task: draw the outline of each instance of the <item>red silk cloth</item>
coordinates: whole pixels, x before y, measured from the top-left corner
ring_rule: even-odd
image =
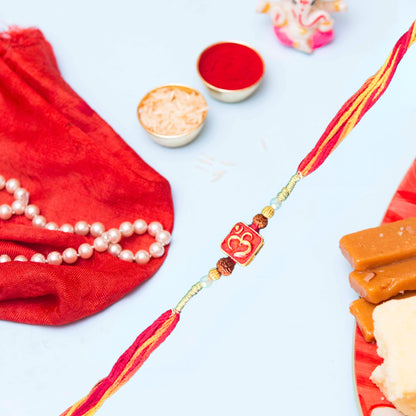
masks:
[[[30,192],[30,202],[38,206],[46,219],[60,225],[67,223],[74,225],[77,221],[102,222],[107,228],[118,227],[123,222],[141,218],[148,222],[158,221],[170,232],[173,225],[173,207],[169,183],[138,156],[71,88],[61,77],[52,48],[38,29],[15,29],[0,35],[0,172],[6,179],[17,178],[23,187]],[[56,266],[29,262],[12,262],[0,264],[0,319],[34,324],[57,325],[69,323],[100,311],[118,300],[141,283],[152,276],[161,265],[165,257],[153,259],[145,266],[122,261],[106,253],[95,253],[90,260],[79,259],[76,264]],[[34,228],[29,220],[24,216],[14,216],[8,221],[0,220],[0,254],[7,254],[11,257],[21,254],[29,258],[37,251],[45,255],[54,250],[61,252],[68,247],[78,248],[83,242],[93,243],[92,237]],[[122,248],[134,251],[148,247],[154,240],[147,234],[121,239]],[[13,198],[5,191],[0,191],[0,204],[11,204]]]

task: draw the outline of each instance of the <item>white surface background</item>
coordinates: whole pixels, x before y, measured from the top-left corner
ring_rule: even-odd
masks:
[[[310,57],[281,46],[275,38],[268,17],[255,14],[256,0],[225,0],[91,1],[15,0],[1,3],[0,18],[9,23],[40,27],[54,48],[64,78],[149,163],[171,181],[176,211],[176,221],[170,253],[160,271],[146,284],[100,314],[65,327],[51,328],[0,322],[0,416],[56,416],[87,393],[143,329],[178,300],[222,256],[218,244],[236,221],[248,221],[281,189],[341,105],[381,66],[398,37],[407,30],[416,14],[416,0],[349,0],[349,14],[336,16],[336,41]],[[294,415],[345,416],[358,415],[352,379],[352,347],[354,322],[347,309],[355,295],[348,285],[349,266],[338,249],[338,240],[345,234],[378,224],[395,190],[416,154],[416,88],[415,84],[416,52],[414,48],[404,59],[387,93],[319,171],[304,180],[263,234],[267,243],[251,267],[237,270],[200,295],[186,309],[176,330],[136,376],[103,406],[98,415],[200,415]],[[165,149],[150,141],[138,123],[135,112],[140,98],[153,87],[170,82],[187,84],[203,91],[210,108],[206,127],[195,143],[179,149]],[[215,101],[204,92],[194,67],[200,51],[213,42],[231,39],[246,41],[258,49],[265,59],[268,73],[260,90],[246,102],[232,105]],[[197,168],[199,158],[204,152],[219,161],[235,162],[221,179],[212,183],[213,172],[224,169],[218,164],[208,173]]]

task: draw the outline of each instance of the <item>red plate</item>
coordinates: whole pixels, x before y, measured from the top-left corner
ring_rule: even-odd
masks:
[[[377,387],[370,381],[369,377],[373,371],[382,361],[377,354],[377,348],[376,344],[370,344],[365,341],[359,329],[357,327],[355,336],[354,355],[354,362],[355,378],[358,398],[361,411],[363,416],[397,416],[401,415],[387,399],[383,395]],[[401,183],[390,204],[383,220],[383,224],[411,217],[416,216],[416,160],[415,160]]]

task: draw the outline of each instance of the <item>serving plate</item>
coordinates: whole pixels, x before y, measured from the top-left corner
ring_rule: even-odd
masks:
[[[378,356],[376,343],[370,344],[365,341],[358,327],[355,332],[354,349],[354,367],[356,390],[360,410],[362,416],[403,416],[403,414],[395,409],[393,405],[385,398],[376,385],[371,382],[370,375],[374,370],[383,360]],[[393,222],[407,218],[416,216],[416,159],[409,169],[394,196],[383,219],[383,223]]]

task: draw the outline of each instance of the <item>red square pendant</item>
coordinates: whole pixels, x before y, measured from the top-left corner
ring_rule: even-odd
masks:
[[[222,250],[237,263],[243,266],[247,266],[253,259],[264,244],[263,238],[254,230],[241,222],[236,224],[224,240],[221,245]]]

